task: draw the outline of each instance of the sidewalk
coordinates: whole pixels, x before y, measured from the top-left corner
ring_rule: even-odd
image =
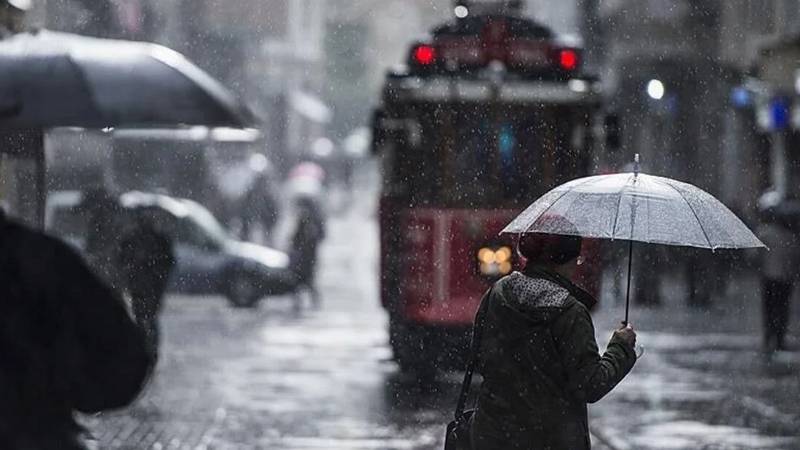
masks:
[[[745,449],[781,449],[800,448],[800,401],[800,341],[797,330],[800,326],[800,307],[793,307],[789,344],[794,350],[770,361],[761,353],[760,287],[755,275],[734,275],[725,295],[712,307],[705,309],[685,306],[678,292],[673,292],[659,308],[631,305],[631,318],[645,352],[630,375],[608,396],[596,405],[590,407],[590,423],[594,434],[616,449],[700,449],[704,448]],[[611,329],[619,325],[625,306],[605,299],[602,307],[594,314],[600,346],[607,341]]]

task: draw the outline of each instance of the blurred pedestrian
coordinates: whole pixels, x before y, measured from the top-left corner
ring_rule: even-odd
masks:
[[[103,186],[99,185],[89,188],[83,192],[81,208],[88,215],[85,251],[90,265],[102,278],[114,288],[119,289],[119,275],[116,271],[117,266],[114,262],[115,252],[119,244],[119,240],[123,210],[117,198]]]
[[[253,230],[258,226],[263,234],[262,242],[268,245],[272,243],[273,231],[278,221],[280,209],[278,200],[274,193],[274,184],[267,173],[260,173],[256,177],[242,200],[243,206],[240,211],[242,225],[241,234],[241,238],[247,240],[252,239]]]
[[[152,362],[145,345],[144,336],[131,319],[121,298],[89,269],[81,257],[65,243],[4,218],[0,212],[0,346],[3,355],[0,366],[0,448],[7,450],[73,450],[85,448],[82,439],[83,430],[75,419],[74,412],[93,413],[123,407],[135,399],[146,381]]]
[[[789,221],[784,217],[775,212],[779,204],[769,204],[771,200],[765,195],[760,201],[762,223],[758,230],[759,237],[770,250],[763,253],[763,257],[761,269],[762,299],[763,303],[762,311],[764,331],[764,337],[763,346],[765,351],[769,353],[785,349],[785,338],[788,327],[790,308],[790,300],[797,275],[797,265],[800,261],[800,242],[796,232],[791,229]]]
[[[290,251],[290,264],[298,284],[297,297],[295,307],[299,309],[300,305],[299,292],[304,289],[308,291],[313,306],[319,307],[321,302],[315,283],[315,275],[318,256],[318,248],[325,236],[325,222],[320,206],[313,198],[306,196],[299,196],[296,200],[297,222]]]
[[[121,240],[117,257],[124,285],[130,297],[132,310],[136,321],[144,332],[147,339],[148,347],[157,360],[160,337],[159,326],[159,315],[163,298],[171,272],[175,264],[172,242],[167,236],[157,230],[145,219],[139,218],[134,221],[134,227],[126,233]]]
[[[590,448],[587,412],[587,403],[596,402],[613,389],[632,368],[636,360],[634,349],[636,334],[629,325],[614,331],[604,354],[599,354],[589,310],[596,300],[569,280],[578,267],[581,244],[581,237],[541,234],[522,235],[518,249],[528,262],[523,272],[515,272],[497,281],[484,297],[477,317],[474,335],[479,344],[475,349],[476,369],[484,376],[471,431],[473,448],[477,450],[546,448],[578,450]]]

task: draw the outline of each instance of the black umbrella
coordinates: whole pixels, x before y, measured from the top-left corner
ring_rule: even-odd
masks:
[[[33,33],[21,33],[0,41],[0,144],[0,151],[31,159],[37,169],[33,185],[35,202],[34,217],[27,217],[34,223],[43,225],[45,188],[43,134],[45,129],[59,127],[103,128],[184,128],[188,125],[243,128],[252,125],[255,121],[251,112],[222,85],[178,53],[161,46],[147,43],[93,38],[65,33],[41,31]]]
[[[218,82],[178,53],[162,46],[148,43],[93,38],[58,32],[41,31],[19,34],[0,42],[0,128],[45,128],[65,126],[92,128],[119,127],[173,127],[177,125],[192,125],[244,127],[254,124],[253,117],[249,110]]]

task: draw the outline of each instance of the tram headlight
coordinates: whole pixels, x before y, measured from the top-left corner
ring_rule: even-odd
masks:
[[[499,248],[495,253],[495,260],[500,263],[511,262],[512,252],[510,248],[506,246]]]
[[[479,261],[483,264],[491,264],[495,262],[496,253],[491,249],[485,247],[480,249],[478,253],[478,257]]]
[[[482,275],[495,277],[505,275],[511,272],[512,268],[512,252],[511,247],[503,246],[498,248],[484,247],[477,252],[477,257],[479,265],[479,270]]]

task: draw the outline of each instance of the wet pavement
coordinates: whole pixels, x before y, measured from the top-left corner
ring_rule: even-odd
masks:
[[[274,449],[442,449],[443,428],[456,399],[461,374],[449,374],[427,387],[399,375],[387,345],[386,318],[377,302],[377,228],[367,205],[330,221],[330,238],[323,249],[320,282],[323,303],[321,311],[305,306],[296,314],[292,297],[266,299],[254,310],[231,309],[221,297],[169,297],[163,316],[163,353],[153,381],[141,399],[128,410],[85,419],[100,448],[207,449],[259,448]],[[800,449],[800,352],[790,352],[770,362],[759,353],[759,314],[755,281],[741,276],[730,287],[725,303],[705,312],[676,304],[658,309],[635,308],[632,317],[646,351],[631,375],[600,403],[590,406],[591,424],[595,448],[640,449]],[[621,306],[604,299],[603,307],[595,315],[601,347],[619,317]],[[795,313],[793,329],[798,330],[800,319]],[[792,344],[800,349],[796,331]]]
[[[321,310],[311,309],[306,298],[301,312],[294,313],[294,297],[265,299],[255,310],[231,309],[222,297],[169,297],[162,318],[163,354],[152,384],[140,400],[128,410],[89,418],[86,423],[97,439],[99,448],[219,449],[238,448],[289,449],[419,449],[440,448],[444,423],[455,399],[459,375],[453,374],[426,388],[399,375],[387,344],[386,318],[377,301],[376,250],[377,229],[362,211],[330,222],[330,239],[323,249],[320,282],[323,304]]]
[[[638,336],[646,351],[632,372],[611,394],[590,409],[590,423],[595,434],[603,437],[617,449],[800,449],[800,403],[800,342],[797,331],[800,326],[800,308],[795,307],[792,320],[794,332],[789,341],[791,351],[768,357],[761,351],[760,289],[756,278],[745,273],[733,274],[724,294],[708,309],[684,306],[680,292],[672,292],[660,308],[633,307],[631,320],[639,331]],[[624,306],[607,303],[595,316],[597,330],[607,330],[619,322]],[[608,338],[599,331],[598,341]]]

